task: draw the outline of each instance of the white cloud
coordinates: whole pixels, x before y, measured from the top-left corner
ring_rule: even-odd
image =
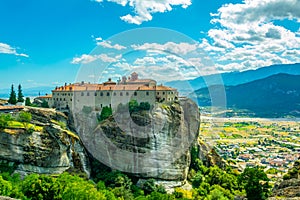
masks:
[[[281,63],[294,63],[297,59],[291,55],[297,55],[300,50],[300,36],[298,32],[294,32],[286,27],[277,25],[277,20],[293,20],[293,23],[300,23],[300,0],[245,0],[241,3],[237,4],[227,4],[218,9],[218,13],[211,14],[212,18],[211,23],[216,26],[207,32],[209,39],[203,39],[200,45],[214,60],[217,64],[217,68],[224,70],[244,70],[252,68],[256,68]]]
[[[126,16],[121,16],[120,19],[128,23],[136,24],[139,25],[144,22],[147,21],[151,21],[152,19],[152,14],[157,13],[162,13],[167,12],[172,10],[172,7],[176,6],[180,6],[185,9],[192,4],[192,0],[107,0],[105,1],[112,2],[119,4],[123,6],[128,6],[133,8],[135,13],[134,15],[130,14],[124,15]],[[102,2],[105,0],[94,0],[97,2]]]
[[[84,54],[79,57],[75,57],[71,62],[73,64],[87,64],[93,62],[97,60],[100,60],[104,62],[110,63],[119,61],[119,60],[122,56],[123,55],[118,55],[114,57],[108,56],[107,54],[91,55]]]
[[[17,53],[16,49],[7,44],[3,43],[0,43],[0,53],[5,54],[12,54],[17,56],[26,57],[30,57],[26,54],[22,53]]]
[[[193,44],[182,42],[180,43],[168,42],[164,44],[154,43],[145,43],[141,45],[132,45],[131,47],[135,50],[155,50],[166,51],[177,54],[181,55],[185,55],[196,50],[198,48],[198,44],[197,43]]]
[[[112,45],[111,41],[102,40],[102,38],[96,38],[97,44],[99,46],[101,46],[107,48],[119,50],[126,49],[126,47],[119,44],[116,44]]]

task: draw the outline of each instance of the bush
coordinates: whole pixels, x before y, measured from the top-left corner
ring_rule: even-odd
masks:
[[[10,182],[3,179],[1,175],[0,177],[0,195],[5,196],[9,196],[11,194],[12,190],[12,184]]]
[[[8,127],[8,121],[12,120],[11,115],[9,114],[0,114],[0,130],[2,130]]]
[[[23,111],[22,110],[19,114],[18,119],[18,121],[23,123],[24,128],[27,130],[29,130],[28,127],[29,129],[28,125],[30,122],[32,118],[32,117],[31,113]]]
[[[32,106],[32,104],[29,97],[26,97],[25,102],[25,106]]]
[[[87,106],[83,106],[82,111],[84,114],[90,114],[92,111],[92,107]]]
[[[49,105],[47,101],[43,100],[42,104],[41,102],[41,107],[44,108],[49,108]]]
[[[105,106],[104,108],[103,106],[100,116],[99,115],[98,119],[100,122],[106,119],[112,115],[112,109],[109,107]]]

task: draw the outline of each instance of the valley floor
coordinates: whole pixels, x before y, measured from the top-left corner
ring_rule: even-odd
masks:
[[[201,119],[200,135],[203,140],[216,148],[217,152],[233,167],[241,171],[248,166],[260,166],[264,167],[266,172],[271,180],[275,181],[283,176],[293,164],[300,156],[300,118],[289,119],[291,118],[273,118],[269,119],[263,118],[240,118],[236,117],[232,118],[219,118],[202,116]]]

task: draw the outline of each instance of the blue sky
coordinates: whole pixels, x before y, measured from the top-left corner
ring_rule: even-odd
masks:
[[[176,70],[185,79],[196,77],[200,74],[192,71],[192,65],[201,70],[201,75],[231,71],[239,71],[283,63],[293,63],[300,62],[300,33],[299,29],[300,15],[300,0],[247,0],[243,1],[217,0],[206,1],[196,0],[151,0],[147,1],[137,0],[39,0],[10,0],[0,2],[0,88],[9,88],[12,83],[17,84],[21,83],[25,88],[41,86],[54,86],[83,79],[98,80],[99,76],[107,78],[104,74],[114,73],[113,77],[117,77],[128,73],[133,70],[139,71],[144,76],[151,74],[152,78],[156,78],[165,81],[179,76],[175,73],[171,77],[166,76]],[[143,37],[139,40],[120,33],[130,30],[149,27],[169,29],[161,32],[155,31],[147,37]],[[144,35],[147,31],[152,33],[151,29],[146,29],[139,33]],[[129,49],[135,53],[125,55],[125,50]],[[104,63],[106,68],[98,69]],[[186,36],[181,38],[180,33]]]

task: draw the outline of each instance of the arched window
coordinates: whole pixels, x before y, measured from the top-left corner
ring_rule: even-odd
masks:
[[[100,96],[103,96],[103,92],[102,93],[101,91]]]
[[[124,93],[120,92],[120,96],[123,96],[123,94]]]
[[[107,92],[107,96],[110,96],[110,94],[111,93]]]
[[[134,92],[134,96],[137,96],[137,92]]]

